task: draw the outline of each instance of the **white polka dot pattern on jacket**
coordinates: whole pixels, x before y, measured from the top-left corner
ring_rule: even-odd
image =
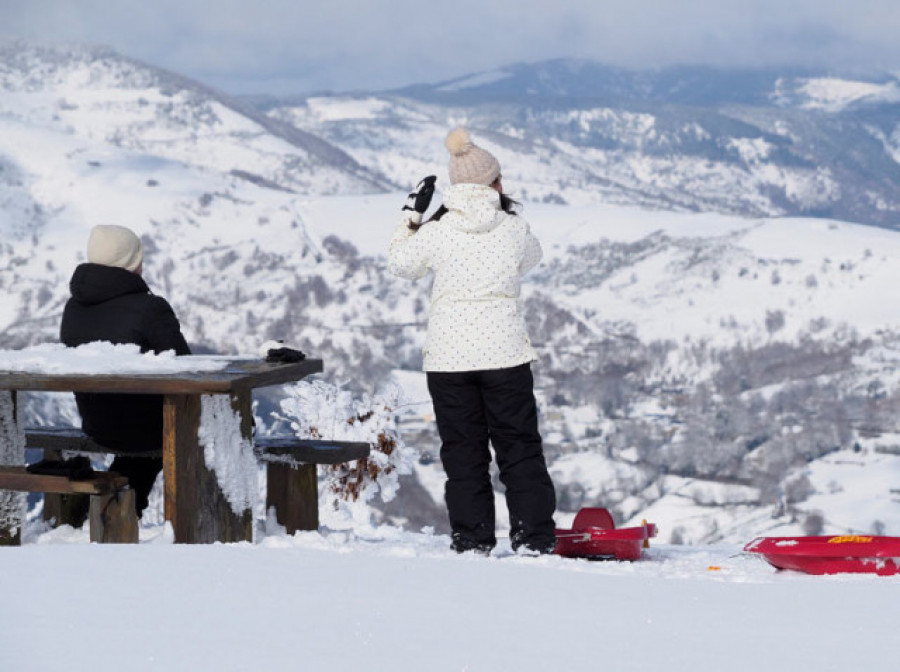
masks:
[[[406,217],[399,224],[390,243],[389,270],[396,275],[413,280],[422,279],[430,270],[435,272],[423,367],[425,371],[463,371],[508,368],[535,360],[535,355],[528,338],[519,300],[521,276],[539,262],[542,256],[540,244],[523,218],[501,211],[499,194],[489,186],[470,184],[456,184],[444,191],[444,204],[449,210],[440,220],[424,224],[416,233],[409,229]]]

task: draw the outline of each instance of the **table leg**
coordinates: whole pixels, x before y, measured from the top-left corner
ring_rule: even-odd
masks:
[[[274,508],[277,522],[285,527],[287,534],[292,535],[298,531],[319,530],[317,464],[290,465],[270,462],[267,466],[267,485],[266,506],[267,510]]]
[[[252,541],[252,510],[248,509],[240,513],[235,512],[222,490],[215,473],[207,466],[198,434],[201,414],[201,397],[197,395],[166,395],[164,399],[164,435],[163,442],[165,518],[172,524],[176,543],[203,543],[243,541]],[[232,406],[242,419],[241,431],[249,439],[252,417],[250,393],[232,395]]]
[[[15,391],[0,391],[0,465],[20,465],[25,463],[25,438],[18,419],[17,396]],[[25,494],[11,491],[0,491],[0,546],[20,546],[22,528],[25,518]]]

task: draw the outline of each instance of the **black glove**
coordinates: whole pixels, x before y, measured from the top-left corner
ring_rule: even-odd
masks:
[[[259,347],[259,356],[263,358],[266,362],[293,363],[303,361],[307,356],[298,349],[288,345],[282,340],[268,340]]]
[[[420,224],[422,220],[423,214],[427,211],[432,199],[435,189],[436,176],[431,175],[424,178],[418,183],[414,192],[410,193],[405,204],[401,211],[411,211],[410,220],[415,224]]]
[[[301,351],[287,347],[282,347],[274,349],[269,349],[265,359],[266,362],[290,363],[296,363],[306,359],[306,355]]]

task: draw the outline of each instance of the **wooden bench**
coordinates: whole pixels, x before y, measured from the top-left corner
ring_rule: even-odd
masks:
[[[0,490],[27,492],[40,492],[61,495],[74,495],[89,496],[90,538],[92,542],[105,543],[138,543],[138,522],[135,510],[134,491],[129,488],[126,477],[112,472],[96,472],[89,478],[74,480],[66,476],[29,473],[25,466],[5,466],[0,466]]]
[[[254,451],[258,460],[267,464],[267,488],[266,505],[267,509],[274,507],[278,523],[284,526],[289,535],[301,530],[317,530],[319,525],[318,504],[317,464],[338,464],[364,458],[370,454],[369,444],[362,442],[349,442],[289,437],[256,437],[254,441]]]
[[[317,530],[319,525],[317,473],[317,464],[338,464],[368,457],[370,450],[369,444],[362,442],[335,441],[318,439],[302,439],[291,436],[261,436],[254,439],[254,452],[259,462],[267,465],[267,509],[274,507],[277,521],[286,528],[288,535],[300,530]],[[41,427],[25,430],[26,448],[43,449],[47,458],[60,457],[63,452],[85,454],[107,454],[149,457],[161,457],[161,450],[136,453],[110,449],[97,443],[76,428]],[[66,506],[55,503],[52,498],[50,508],[45,504],[45,519],[55,515],[57,523],[66,522]],[[5,488],[0,479],[0,489],[16,489]]]

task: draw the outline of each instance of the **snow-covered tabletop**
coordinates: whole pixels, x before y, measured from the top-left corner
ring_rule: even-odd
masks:
[[[69,349],[59,344],[46,344],[20,350],[0,350],[0,389],[116,393],[171,394],[220,394],[294,382],[322,370],[322,360],[312,359],[290,364],[268,363],[256,356],[217,356],[201,355],[177,356],[171,351],[158,354],[141,353],[137,345],[115,345],[108,343],[93,343]]]
[[[234,357],[227,358],[203,356],[177,357],[173,350],[158,354],[140,352],[139,346],[131,344],[116,345],[104,342],[96,342],[69,349],[61,344],[43,344],[19,350],[0,350],[0,372],[73,375],[85,374],[94,375],[112,374],[116,375],[145,373],[158,374],[186,372],[220,371],[227,367],[229,362],[240,358]]]

